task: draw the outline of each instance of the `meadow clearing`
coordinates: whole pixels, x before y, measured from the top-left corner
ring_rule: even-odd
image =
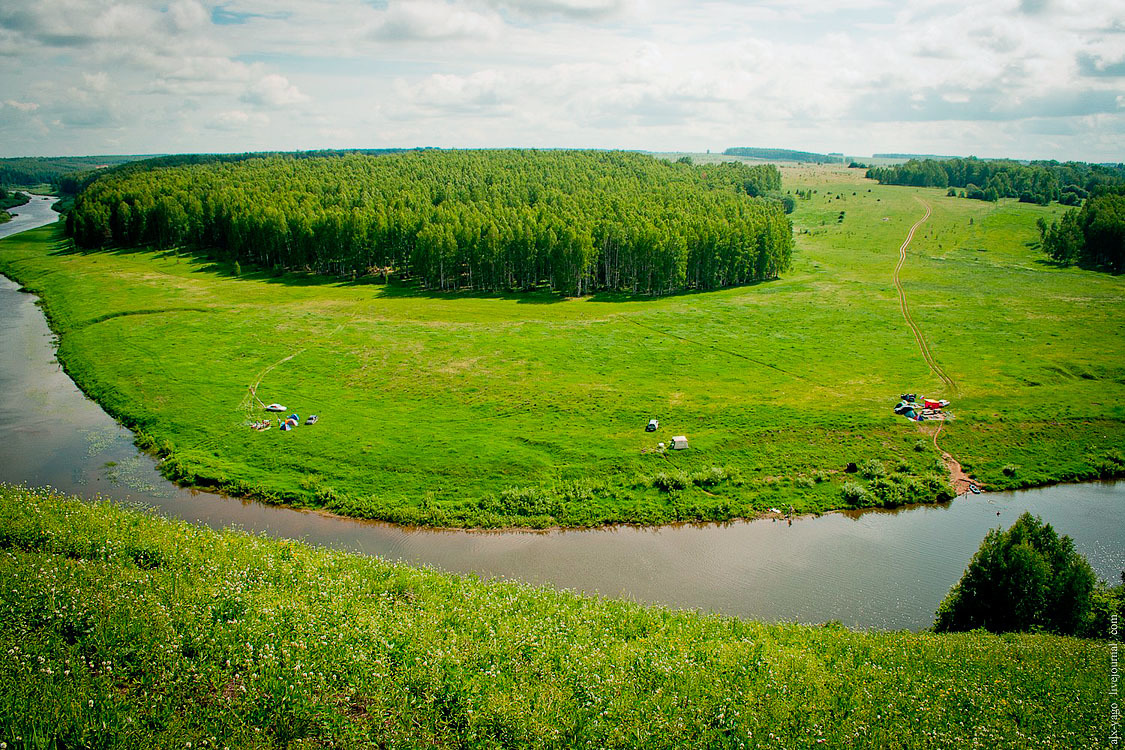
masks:
[[[301,544],[169,521],[113,504],[81,501],[49,492],[0,485],[0,740],[10,747],[578,747],[1109,748],[1108,643],[1040,634],[855,633],[832,623],[822,627],[765,624],[449,575]]]
[[[1120,474],[1125,467],[1125,349],[1122,278],[1052,265],[1037,247],[1036,219],[1057,217],[1062,207],[957,199],[935,189],[880,186],[842,167],[784,168],[783,191],[804,192],[792,216],[797,249],[792,268],[778,280],[711,292],[654,297],[604,293],[569,299],[546,293],[500,295],[429,293],[410,286],[240,269],[191,254],[137,248],[76,252],[54,226],[0,241],[0,270],[41,296],[60,343],[59,357],[80,387],[138,434],[138,443],[162,455],[165,473],[178,480],[272,501],[403,523],[457,526],[573,526],[746,518],[775,507],[813,513],[854,504],[929,502],[949,497],[948,474],[928,428],[893,415],[891,408],[903,391],[952,400],[956,420],[944,424],[938,442],[988,489],[999,489]],[[247,425],[272,401],[320,422],[291,432],[253,432]],[[893,275],[901,245],[928,207],[930,214],[913,235],[900,276],[909,311],[945,381],[929,367],[903,317]],[[691,449],[674,453],[655,450],[674,435],[687,435]],[[859,476],[842,473],[849,461],[864,469]],[[658,433],[643,432],[650,418],[661,420]]]

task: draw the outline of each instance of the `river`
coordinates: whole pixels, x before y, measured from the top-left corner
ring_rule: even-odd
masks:
[[[588,531],[486,532],[416,530],[292,510],[179,488],[160,477],[153,459],[134,448],[131,434],[80,392],[54,359],[54,338],[33,296],[19,291],[19,286],[0,275],[0,482],[51,486],[67,492],[145,505],[164,515],[221,528],[230,526],[457,572],[467,572],[681,608],[693,608],[768,621],[823,622],[836,619],[849,627],[918,630],[931,624],[934,612],[990,528],[1009,525],[1027,509],[1072,537],[1100,576],[1114,582],[1125,563],[1125,526],[1120,520],[1125,502],[1125,482],[1072,485],[963,497],[944,507],[921,507],[889,512],[837,513],[788,523],[773,520],[652,528],[623,527]],[[11,222],[0,226],[0,237],[55,220],[48,199],[37,197]]]

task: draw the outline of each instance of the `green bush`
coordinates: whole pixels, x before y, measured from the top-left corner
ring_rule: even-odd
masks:
[[[1041,631],[1069,635],[1083,632],[1091,618],[1092,597],[1097,578],[1086,559],[1076,551],[1070,537],[1058,535],[1050,525],[1026,512],[1006,531],[995,529],[988,533],[960,581],[951,590],[938,609],[934,627],[939,632],[964,631],[980,628],[999,633],[1015,631]]]
[[[884,464],[880,461],[876,459],[868,459],[861,462],[858,466],[859,473],[865,478],[869,480],[886,475],[886,470]]]
[[[847,504],[853,507],[863,507],[870,504],[870,496],[867,488],[860,484],[855,482],[849,481],[844,484],[841,491],[842,497]]]

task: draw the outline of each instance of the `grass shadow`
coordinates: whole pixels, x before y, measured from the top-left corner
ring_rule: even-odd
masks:
[[[642,293],[607,291],[599,292],[589,297],[589,301],[603,303],[614,303],[648,301],[655,300],[671,300],[709,294],[716,292],[738,289],[746,289],[774,282],[779,279],[754,280],[743,284],[707,289],[688,289],[662,294],[651,293],[651,294]]]
[[[1058,261],[1048,258],[1037,258],[1032,262],[1036,265],[1059,269],[1071,267],[1074,264],[1062,261]]]
[[[540,289],[527,292],[491,292],[468,290],[445,291],[425,288],[415,281],[392,279],[381,287],[382,296],[392,298],[408,298],[454,300],[468,299],[483,300],[487,299],[509,301],[519,304],[554,304],[566,301],[567,297],[555,291]],[[348,283],[358,285],[364,283],[362,279]]]
[[[350,276],[335,276],[303,271],[283,271],[255,266],[241,266],[234,261],[220,260],[207,250],[179,248],[161,250],[148,245],[79,248],[68,238],[59,237],[50,254],[55,256],[104,254],[117,256],[148,255],[158,259],[176,258],[197,266],[191,272],[226,278],[296,287],[324,286],[351,287],[375,286],[384,297],[453,300],[499,300],[531,305],[550,305],[564,302],[570,297],[542,286],[529,291],[492,292],[468,289],[446,291],[424,287],[415,279],[385,278],[380,275]],[[605,303],[650,301],[692,296],[730,289],[754,287],[777,279],[751,281],[741,285],[711,289],[689,289],[663,294],[620,291],[601,291],[585,297],[591,301]]]

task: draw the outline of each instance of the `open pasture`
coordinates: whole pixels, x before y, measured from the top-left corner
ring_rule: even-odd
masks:
[[[730,519],[778,508],[815,512],[845,506],[843,467],[853,461],[868,471],[852,483],[875,491],[888,475],[902,481],[883,499],[931,501],[941,496],[946,472],[929,434],[890,411],[901,392],[951,399],[957,419],[944,425],[938,441],[989,489],[1088,478],[1121,471],[1125,385],[1124,288],[1119,277],[1051,266],[1037,247],[1036,218],[1056,216],[1060,208],[948,198],[939,190],[878,186],[855,169],[796,167],[783,169],[783,190],[815,191],[792,214],[797,245],[793,268],[779,280],[714,292],[661,297],[439,294],[407,287],[233,268],[200,256],[136,249],[75,252],[53,226],[0,242],[0,270],[42,296],[60,343],[59,358],[84,390],[139,433],[139,441],[162,455],[166,472],[177,479],[265,499],[406,523],[481,526],[531,526]],[[908,230],[926,211],[932,211],[910,243],[901,277],[910,312],[952,388],[929,369],[903,317],[891,276]],[[302,416],[320,414],[318,425],[257,433],[247,426],[273,401]],[[688,451],[659,453],[656,444],[681,434],[689,437]],[[658,433],[643,432],[649,418],[661,420]]]

